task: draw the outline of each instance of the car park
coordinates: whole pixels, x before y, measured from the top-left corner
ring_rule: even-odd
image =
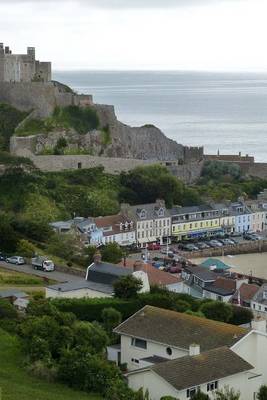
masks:
[[[18,265],[22,265],[25,264],[25,261],[23,257],[19,256],[13,256],[6,258],[6,262],[9,263]]]

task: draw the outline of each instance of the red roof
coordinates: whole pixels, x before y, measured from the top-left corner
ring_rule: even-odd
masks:
[[[243,283],[240,287],[239,290],[240,296],[240,300],[243,301],[248,302],[252,299],[259,289],[259,286],[254,284]],[[238,299],[238,291],[236,291],[233,297],[234,301]]]
[[[125,266],[123,261],[119,264],[117,265],[122,266],[124,266],[133,270],[134,271],[143,271],[147,273],[150,285],[166,286],[169,285],[178,283],[182,281],[181,277],[176,276],[164,271],[158,269],[154,267],[150,264],[148,263],[144,263],[144,262],[140,260],[136,260],[126,259],[126,264]]]

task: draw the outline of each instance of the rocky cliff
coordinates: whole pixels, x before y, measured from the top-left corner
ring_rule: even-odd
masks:
[[[65,85],[55,82],[46,84],[36,83],[5,83],[0,86],[0,102],[6,102],[19,109],[25,111],[33,112],[35,118],[48,118],[56,107],[76,106],[81,107],[90,107],[96,111],[100,122],[98,128],[91,130],[87,133],[79,134],[73,129],[59,128],[44,133],[36,131],[34,136],[22,138],[13,137],[11,143],[11,152],[18,154],[23,153],[23,149],[31,150],[34,154],[46,154],[56,146],[59,139],[64,138],[67,143],[66,154],[89,154],[95,156],[127,158],[157,161],[177,161],[182,164],[203,159],[203,148],[187,148],[168,138],[155,126],[147,125],[140,127],[131,127],[117,120],[113,106],[94,104],[91,96],[78,95]]]

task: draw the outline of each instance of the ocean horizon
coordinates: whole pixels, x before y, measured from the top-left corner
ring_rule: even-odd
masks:
[[[219,149],[221,154],[247,154],[255,156],[255,161],[267,163],[267,73],[242,73],[163,71],[55,71],[52,78],[68,85],[79,93],[92,94],[95,102],[114,105],[116,114],[119,120],[132,126],[141,126],[147,124],[153,124],[163,131],[168,137],[188,146],[203,146],[206,154],[216,154]]]

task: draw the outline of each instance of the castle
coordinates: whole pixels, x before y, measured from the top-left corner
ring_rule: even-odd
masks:
[[[51,62],[41,62],[35,59],[35,47],[27,47],[27,54],[12,54],[12,52],[8,46],[4,47],[4,43],[0,43],[0,82],[47,82],[51,81]]]

